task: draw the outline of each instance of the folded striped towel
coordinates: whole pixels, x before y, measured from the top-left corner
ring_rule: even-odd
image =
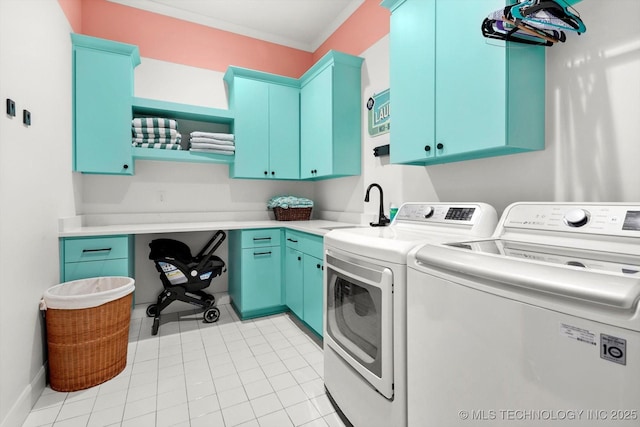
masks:
[[[228,141],[234,141],[234,134],[222,133],[217,133],[197,131],[195,131],[190,133],[190,135],[193,139],[193,137],[200,138],[198,137],[206,138],[210,138]]]
[[[182,148],[180,144],[163,143],[134,143],[132,144],[134,147],[147,148],[159,149],[172,150],[182,150]]]
[[[231,145],[224,145],[205,143],[191,142],[191,148],[204,149],[212,149],[226,151],[235,151],[235,146]]]
[[[132,133],[133,137],[141,137],[145,138],[154,137],[162,137],[167,138],[181,136],[181,135],[177,130],[168,128],[146,128],[132,127]]]
[[[191,137],[190,140],[193,143],[201,143],[212,144],[223,145],[234,146],[235,142],[228,140],[224,140],[212,138],[198,137]]]
[[[193,148],[189,150],[195,152],[202,152],[206,153],[219,154],[232,156],[234,155],[234,151],[223,150],[209,149],[203,149]]]
[[[132,138],[132,143],[158,143],[181,144],[181,136],[176,136],[174,137],[167,137],[169,138],[161,137],[136,137]]]
[[[313,207],[313,201],[306,198],[286,195],[284,196],[277,196],[273,197],[268,201],[267,206],[268,208],[272,209],[276,207],[280,207],[285,209],[292,208],[309,207]]]
[[[132,121],[132,127],[145,128],[167,128],[177,130],[178,126],[176,120],[165,118],[148,117],[148,118],[143,117],[139,118],[134,118]]]

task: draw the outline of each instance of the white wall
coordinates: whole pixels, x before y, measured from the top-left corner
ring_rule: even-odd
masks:
[[[638,165],[640,154],[640,28],[637,21],[640,11],[640,2],[633,0],[616,0],[606,1],[586,0],[576,5],[588,29],[584,35],[570,34],[566,43],[547,48],[546,97],[546,147],[544,151],[427,167],[428,180],[434,188],[440,200],[482,200],[495,206],[499,213],[509,204],[516,201],[640,202],[640,169]]]
[[[509,204],[518,201],[566,201],[621,202],[640,201],[640,139],[640,26],[637,21],[640,11],[640,0],[615,0],[607,1],[585,0],[576,5],[587,27],[587,32],[582,35],[570,34],[566,43],[547,48],[546,97],[546,147],[544,151],[430,166],[410,166],[388,165],[388,157],[373,158],[372,148],[389,142],[389,135],[372,138],[367,133],[366,110],[363,106],[363,168],[362,177],[321,182],[316,189],[316,197],[322,206],[332,210],[339,210],[341,206],[370,215],[376,214],[378,206],[377,192],[368,205],[362,202],[366,187],[373,182],[380,183],[385,191],[385,213],[389,202],[424,201],[482,201],[492,204],[500,213]],[[388,36],[364,52],[362,106],[373,93],[389,88],[388,65]],[[391,102],[391,120],[393,124],[393,102]]]
[[[0,119],[0,272],[0,287],[2,291],[0,304],[0,426],[5,427],[19,426],[44,387],[44,339],[38,303],[45,289],[59,282],[58,240],[58,218],[75,214],[74,185],[71,170],[71,47],[68,23],[56,0],[38,0],[36,7],[32,1],[2,0],[0,6],[0,97],[2,104]],[[5,98],[16,100],[18,116],[10,119],[5,113]],[[28,109],[32,115],[32,124],[29,128],[22,124],[22,109]]]

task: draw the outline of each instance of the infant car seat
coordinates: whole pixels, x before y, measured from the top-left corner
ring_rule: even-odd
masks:
[[[156,335],[159,329],[160,317],[161,312],[174,301],[178,300],[204,308],[203,318],[206,323],[216,322],[220,316],[219,308],[214,307],[215,301],[214,296],[202,290],[210,285],[212,279],[220,275],[226,270],[224,261],[213,254],[226,238],[226,234],[222,231],[217,231],[195,257],[191,255],[191,251],[187,245],[177,240],[162,238],[151,241],[149,259],[153,260],[165,290],[158,295],[157,302],[148,306],[146,312],[148,317],[154,317],[152,329],[152,334]]]

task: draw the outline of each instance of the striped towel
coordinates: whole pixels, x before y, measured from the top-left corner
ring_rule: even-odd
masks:
[[[176,144],[180,144],[181,140],[180,135],[175,137],[171,137],[167,138],[163,137],[138,137],[132,138],[132,143],[163,143]]]
[[[234,155],[234,151],[223,150],[209,149],[203,149],[193,148],[189,151],[217,154],[227,155],[232,156]]]
[[[209,132],[193,131],[195,132],[191,132],[190,136],[193,138],[210,138],[227,141],[234,141],[234,136],[233,134],[223,133],[215,133]]]
[[[152,138],[157,137],[168,138],[182,136],[177,130],[168,128],[144,128],[132,127],[132,134],[134,138]]]
[[[143,128],[167,128],[177,130],[177,121],[172,119],[164,118],[159,118],[151,117],[147,118],[141,117],[143,118],[134,118],[132,121],[132,127]]]
[[[182,150],[182,148],[180,144],[164,143],[134,143],[132,144],[134,147],[147,148],[159,149],[172,150]]]
[[[190,139],[191,143],[197,143],[214,144],[221,145],[234,146],[234,142],[229,140],[224,140],[212,138],[198,137],[191,137]]]

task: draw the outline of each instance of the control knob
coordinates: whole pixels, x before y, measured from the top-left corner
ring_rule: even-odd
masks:
[[[589,213],[583,209],[577,208],[579,209],[574,209],[567,212],[564,216],[564,221],[568,226],[573,227],[581,227],[588,223],[589,219]]]
[[[433,207],[429,206],[425,208],[424,214],[424,218],[427,219],[433,216],[434,212],[434,211]]]

